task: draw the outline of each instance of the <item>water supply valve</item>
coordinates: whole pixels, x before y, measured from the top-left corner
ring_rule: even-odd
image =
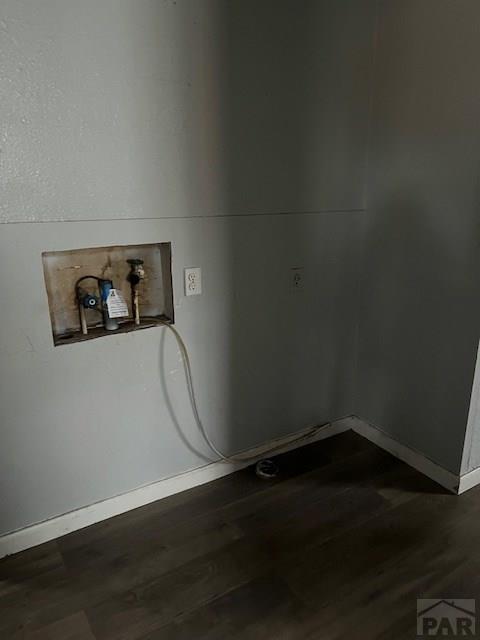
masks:
[[[112,331],[119,328],[118,320],[110,315],[107,302],[110,294],[110,292],[114,293],[112,280],[104,279],[92,275],[88,275],[80,278],[75,284],[75,294],[79,311],[81,330],[84,335],[88,335],[88,329],[85,312],[86,309],[92,309],[100,312],[103,316],[104,325],[105,329]],[[86,280],[96,280],[99,290],[99,296],[92,294],[81,287],[80,283]]]
[[[78,288],[77,291],[78,299],[79,303],[86,309],[96,309],[98,310],[100,303],[99,297],[92,294],[88,292],[81,288]]]

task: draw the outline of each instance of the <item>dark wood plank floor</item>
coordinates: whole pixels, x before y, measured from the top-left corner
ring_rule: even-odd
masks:
[[[278,457],[282,474],[274,481],[259,480],[250,469],[109,520],[0,561],[0,638],[47,640],[244,640],[385,639],[415,638],[417,597],[475,598],[480,590],[480,490],[475,489],[460,497],[446,494],[441,488],[356,435],[349,432]]]

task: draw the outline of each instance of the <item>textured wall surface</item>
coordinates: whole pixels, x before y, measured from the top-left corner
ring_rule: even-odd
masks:
[[[0,7],[2,111],[2,198],[0,216],[3,221],[108,219],[351,209],[363,207],[368,82],[373,0],[359,3],[355,0],[304,0],[300,7],[295,0],[233,0],[136,0],[44,0],[5,0]]]
[[[360,362],[357,406],[359,414],[377,424],[390,435],[452,471],[459,472],[479,336],[480,316],[480,231],[479,198],[480,130],[478,123],[480,88],[478,77],[480,5],[476,0],[396,0],[380,1],[371,146],[368,206],[365,242],[362,304],[360,308]]]
[[[7,272],[13,263],[19,264],[2,288],[3,308],[0,329],[0,419],[2,444],[0,448],[1,530],[6,531],[204,464],[211,458],[192,420],[180,355],[171,335],[157,328],[53,348],[41,263],[41,250],[88,246],[94,236],[99,245],[171,240],[173,248],[176,325],[189,346],[201,415],[217,445],[230,452],[350,413],[353,379],[354,326],[351,305],[356,296],[357,268],[355,248],[360,225],[359,214],[304,216],[300,226],[296,216],[204,218],[189,220],[138,221],[82,223],[51,223],[32,225],[4,225],[0,240],[0,267]],[[203,296],[184,298],[182,270],[184,264],[199,264],[203,270]],[[293,291],[289,266],[302,264],[308,277],[302,292]]]
[[[10,275],[2,282],[2,321],[0,325],[0,532],[5,532],[205,464],[207,452],[193,423],[177,348],[161,328],[53,348],[40,252],[92,246],[172,241],[177,326],[190,347],[201,415],[217,444],[230,452],[352,412],[359,238],[363,206],[369,81],[374,3],[349,0],[250,2],[112,0],[4,1],[0,6],[1,161],[0,266]],[[201,297],[184,298],[181,275],[186,265],[203,268],[204,292]],[[302,292],[292,290],[290,267],[304,266],[305,284]]]

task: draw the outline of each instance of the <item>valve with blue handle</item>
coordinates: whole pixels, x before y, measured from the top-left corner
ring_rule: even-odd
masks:
[[[78,288],[78,302],[86,309],[94,309],[99,310],[100,301],[99,297],[92,294],[86,291],[82,288]]]
[[[119,324],[115,318],[110,318],[108,311],[107,300],[111,289],[113,289],[113,284],[111,280],[105,279],[90,275],[87,275],[80,278],[75,284],[75,295],[79,310],[81,330],[84,335],[88,335],[88,330],[85,312],[85,309],[92,309],[102,313],[105,329],[110,330],[115,330],[119,328]],[[89,279],[95,280],[98,284],[99,292],[99,297],[87,291],[80,286],[80,283]]]

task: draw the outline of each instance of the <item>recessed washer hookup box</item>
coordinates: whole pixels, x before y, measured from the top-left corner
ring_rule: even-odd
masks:
[[[97,338],[102,336],[148,328],[174,321],[174,313],[170,242],[119,246],[94,247],[59,251],[47,251],[42,253],[43,265],[54,344],[57,346]],[[78,295],[76,291],[76,283],[81,279],[82,294],[89,294],[93,297],[99,297],[99,281],[108,280],[124,299],[128,308],[128,316],[118,319],[118,329],[112,331],[105,328],[102,315],[92,302],[92,308],[86,308],[84,312],[88,333],[82,333]],[[132,267],[126,260],[143,260],[143,276],[137,286],[137,290],[140,318],[140,323],[135,325],[131,281],[128,277]],[[94,276],[90,280],[84,276]]]

